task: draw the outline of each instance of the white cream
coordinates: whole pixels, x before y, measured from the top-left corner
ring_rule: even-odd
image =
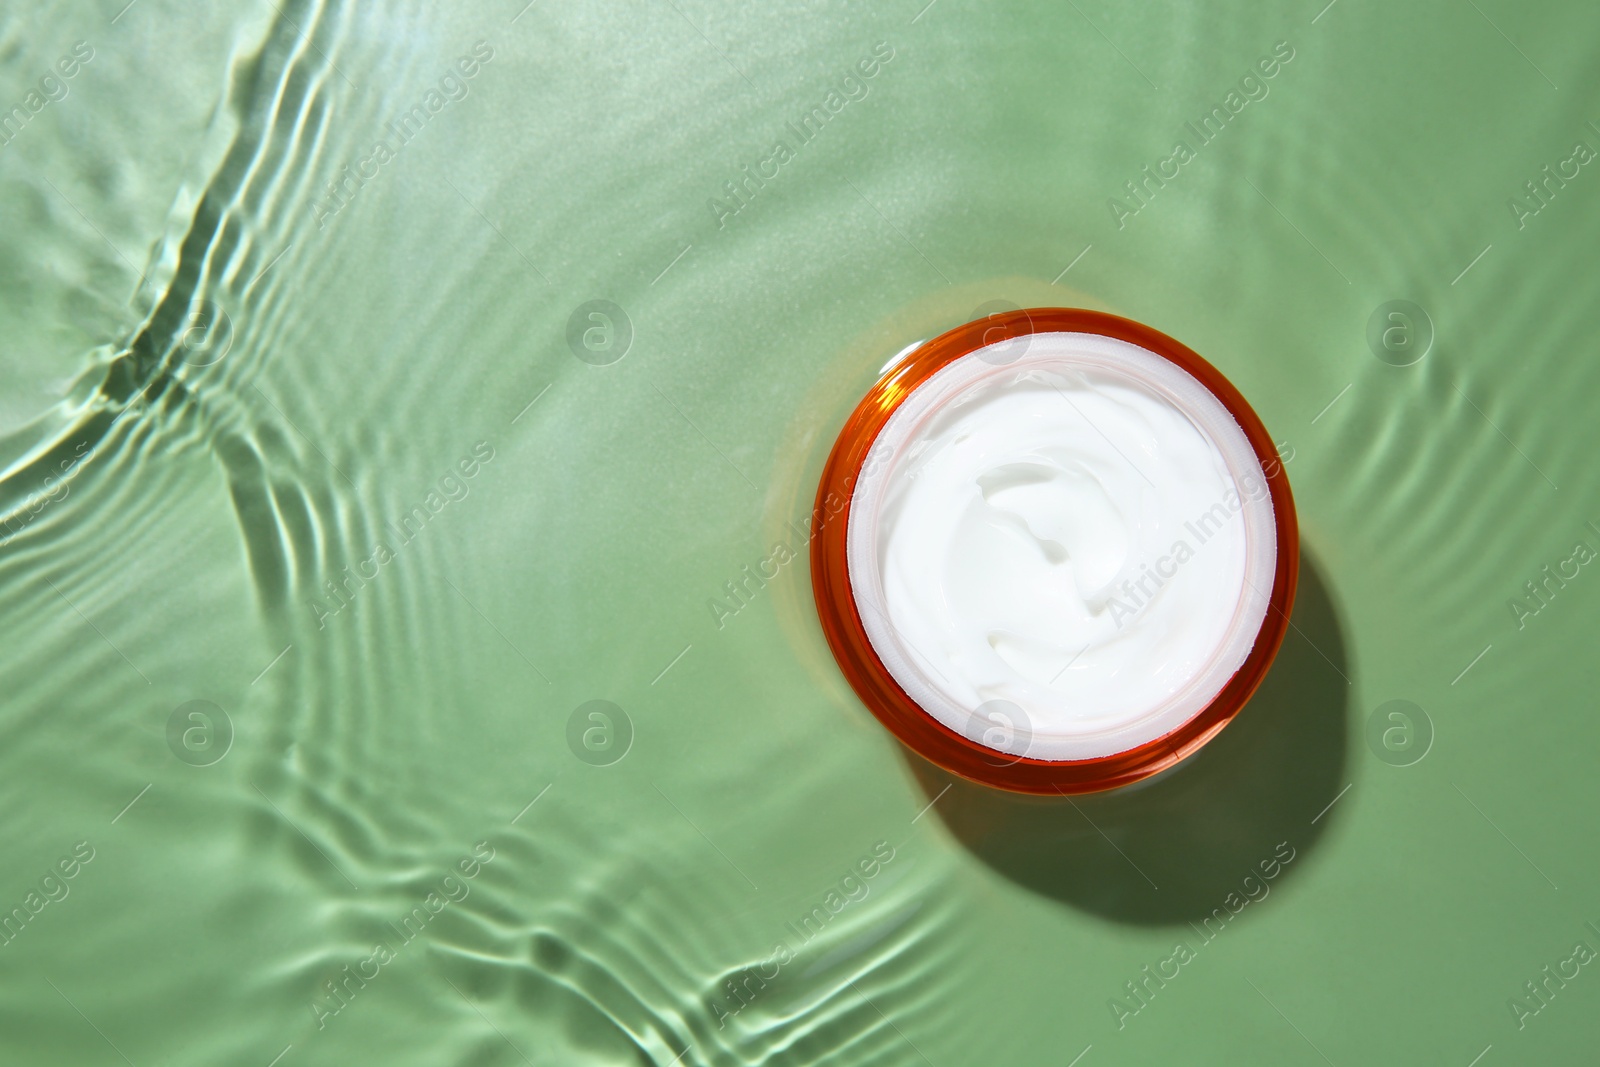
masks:
[[[1064,761],[1110,755],[1164,736],[1205,708],[1248,656],[1266,611],[1277,559],[1272,507],[1259,461],[1239,425],[1210,391],[1179,367],[1135,345],[1092,334],[1041,334],[980,349],[945,366],[902,403],[881,433],[852,496],[847,550],[852,591],[874,651],[920,707],[957,732],[1012,756]]]

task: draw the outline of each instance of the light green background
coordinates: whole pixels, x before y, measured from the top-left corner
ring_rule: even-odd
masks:
[[[1590,8],[1471,0],[1406,4],[854,4],[566,3],[191,6],[117,0],[0,17],[0,108],[26,99],[78,40],[94,54],[0,151],[0,597],[6,646],[0,661],[0,908],[30,915],[0,952],[0,1062],[24,1064],[867,1064],[1593,1064],[1600,972],[1588,965],[1520,1028],[1510,1002],[1600,925],[1593,645],[1600,581],[1585,565],[1521,626],[1509,602],[1596,534],[1598,168],[1589,163],[1521,224],[1507,202],[1582,143],[1600,150],[1600,17]],[[802,518],[832,436],[886,358],[994,300],[1110,308],[1182,339],[1233,379],[1291,458],[1307,574],[1290,639],[1259,698],[1190,766],[1126,794],[1050,803],[957,785],[904,753],[851,696],[821,641],[801,559],[719,628],[707,603]],[[881,42],[894,56],[722,226],[712,203]],[[1368,347],[1368,317],[1397,298],[1423,306],[1435,336],[1425,359],[1396,368]],[[596,298],[623,308],[634,338],[620,362],[592,366],[567,345],[568,317]],[[1421,706],[1434,735],[1420,763],[1392,767],[1367,740],[1368,716],[1396,698]],[[596,767],[568,748],[568,717],[595,698],[621,706],[634,736],[621,760]],[[179,760],[168,722],[191,699],[225,710],[232,746],[208,767]],[[327,188],[433,90],[438,111],[334,213]],[[1185,131],[1281,41],[1294,55],[1209,145]],[[791,930],[880,842],[894,853],[811,942]],[[1181,139],[1197,153],[1120,228],[1108,202]],[[481,841],[494,858],[407,943],[393,931]],[[1195,957],[1121,1026],[1111,1002],[1183,941]],[[1196,929],[1266,860],[1295,856],[1212,942]],[[364,964],[381,937],[401,947],[335,1016],[322,984]],[[80,841],[93,851],[55,902],[28,896]],[[479,40],[492,55],[469,80],[441,82]],[[375,570],[335,615],[325,582]],[[432,516],[408,544],[390,531],[416,505]],[[725,984],[765,967],[737,1014]]]

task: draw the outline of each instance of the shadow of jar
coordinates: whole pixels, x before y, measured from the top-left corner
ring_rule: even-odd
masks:
[[[1263,862],[1281,879],[1292,878],[1337,812],[1320,815],[1346,783],[1347,722],[1353,698],[1347,650],[1338,616],[1320,567],[1302,543],[1300,580],[1289,633],[1261,686],[1238,716],[1201,750],[1174,768],[1123,789],[1071,798],[1036,797],[998,791],[956,777],[904,749],[903,753],[928,800],[950,787],[933,809],[960,843],[996,872],[1032,891],[1113,920],[1152,925],[1197,922],[1212,914],[1252,876],[1260,883]],[[1281,843],[1293,849],[1294,863],[1272,864]]]

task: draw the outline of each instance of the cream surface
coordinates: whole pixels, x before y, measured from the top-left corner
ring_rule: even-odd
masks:
[[[848,552],[853,592],[874,648],[907,692],[945,725],[1002,752],[1044,759],[1081,759],[1121,752],[1169,732],[1203,709],[1243,662],[1260,627],[1275,562],[1271,503],[1259,462],[1238,424],[1207,389],[1180,368],[1140,348],[1093,334],[1046,334],[997,346],[968,355],[941,370],[904,402],[879,437],[876,450],[890,459],[862,477],[852,497]]]

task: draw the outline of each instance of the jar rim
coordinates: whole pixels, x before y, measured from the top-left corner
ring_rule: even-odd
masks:
[[[1044,308],[1012,311],[971,322],[907,350],[889,363],[846,421],[825,464],[812,517],[811,561],[813,591],[824,635],[842,672],[864,704],[902,743],[935,764],[972,781],[1017,792],[1075,794],[1124,786],[1169,768],[1200,748],[1238,713],[1261,682],[1286,633],[1298,575],[1298,530],[1291,492],[1275,446],[1255,412],[1226,378],[1192,350],[1166,335],[1132,320],[1084,309]],[[893,415],[924,383],[956,360],[1002,341],[1045,333],[1090,334],[1125,342],[1179,367],[1206,389],[1238,423],[1265,476],[1272,509],[1276,547],[1272,586],[1255,640],[1240,666],[1206,705],[1167,733],[1124,750],[1083,759],[1050,760],[1008,755],[975,741],[939,721],[906,692],[874,648],[857,605],[849,565],[851,503],[865,467],[884,458],[874,446]]]

